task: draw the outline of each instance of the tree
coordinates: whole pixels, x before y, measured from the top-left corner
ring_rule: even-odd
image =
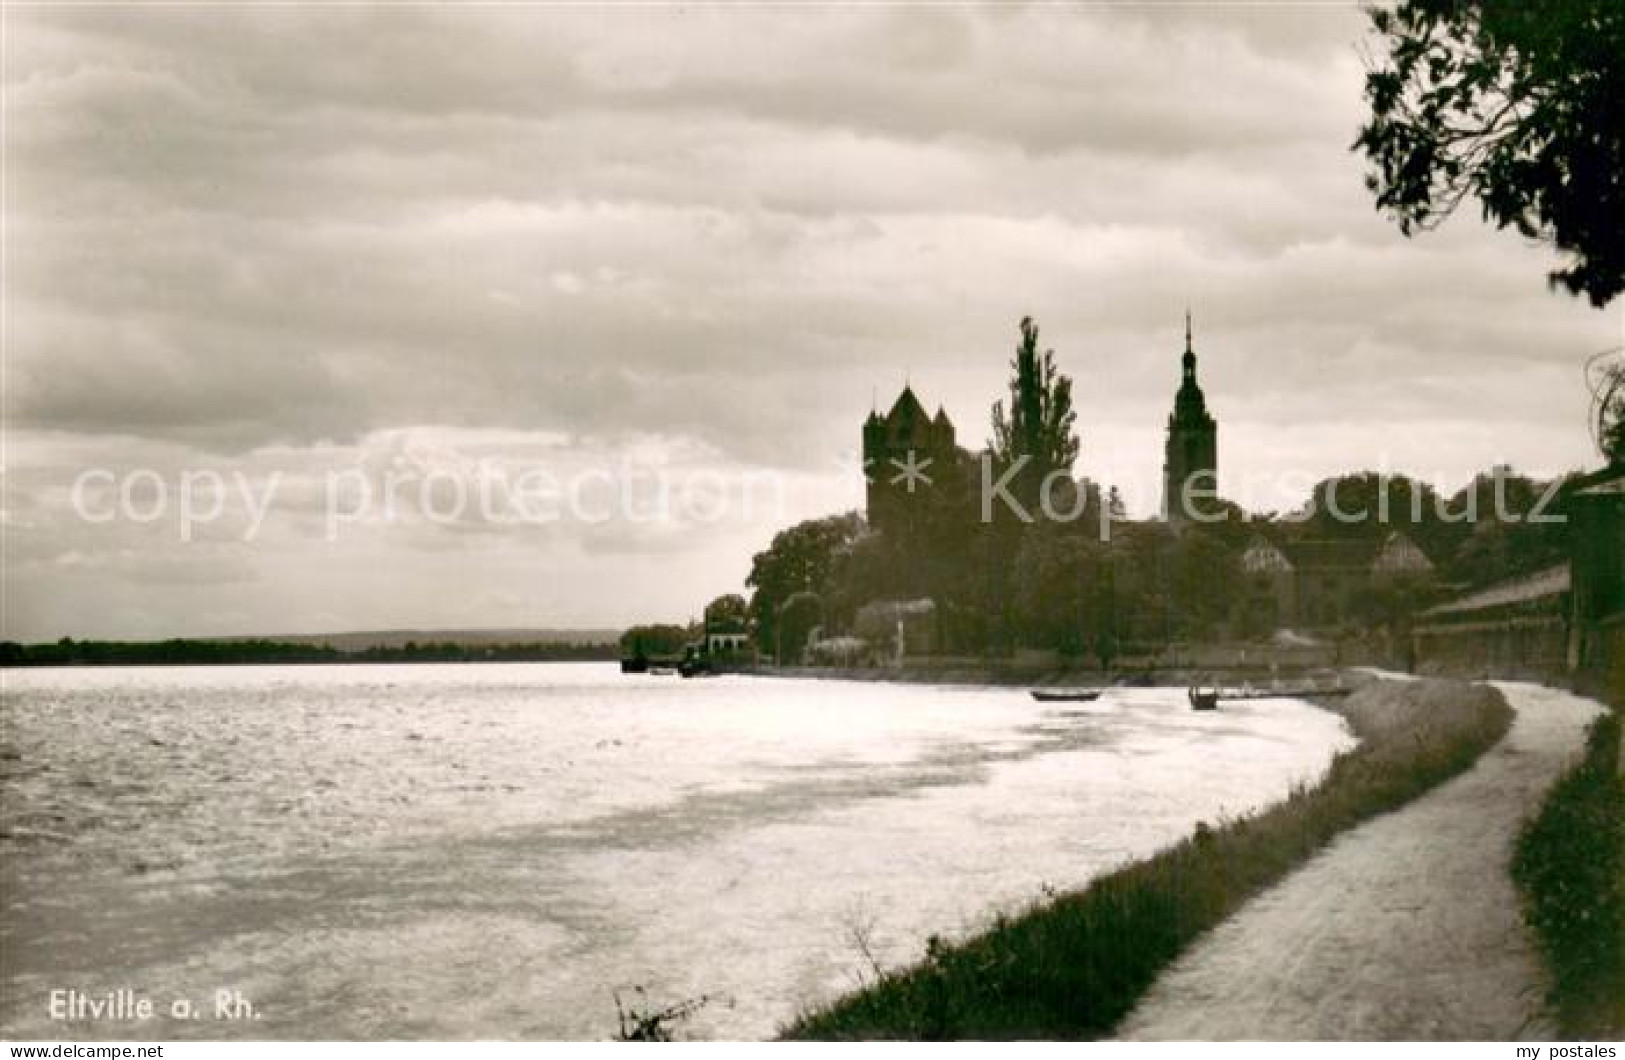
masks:
[[[1593,396],[1593,433],[1599,451],[1611,467],[1625,465],[1625,355],[1625,349],[1616,348],[1594,356],[1588,366],[1588,379],[1591,383]]]
[[[747,626],[748,616],[748,606],[744,597],[738,594],[727,594],[715,598],[704,610],[704,621],[707,628],[743,630]]]
[[[1176,537],[1165,523],[1130,523],[1115,530],[1108,553],[1114,582],[1107,624],[1120,639],[1141,648],[1166,643],[1172,634],[1172,617],[1168,592],[1172,550]]]
[[[1625,464],[1625,366],[1616,366],[1611,370],[1610,387],[1599,418],[1599,429],[1602,451],[1612,465]]]
[[[1016,621],[1016,632],[1023,645],[1077,655],[1089,649],[1100,626],[1098,585],[1103,547],[1087,534],[1071,533],[1057,523],[1042,522],[1025,530],[1015,559],[1012,582]]]
[[[778,662],[798,663],[802,661],[813,629],[822,623],[822,604],[818,594],[808,591],[802,591],[791,595],[778,611],[776,634],[779,640],[776,653]]]
[[[760,649],[767,653],[776,651],[779,608],[797,592],[809,591],[822,596],[828,591],[832,572],[838,560],[864,532],[864,521],[857,512],[848,513],[802,522],[776,534],[768,549],[756,555],[746,584],[754,589],[749,607]]]
[[[1128,517],[1126,505],[1122,499],[1117,486],[1111,485],[1109,490],[1106,502],[1107,515],[1112,522],[1119,523],[1126,521]]]
[[[1168,547],[1163,574],[1167,580],[1165,592],[1170,608],[1170,633],[1178,639],[1201,640],[1216,636],[1230,613],[1233,602],[1245,594],[1246,586],[1240,567],[1241,549],[1234,534],[1226,533],[1223,524],[1198,524],[1188,527],[1176,535]]]
[[[1368,69],[1364,91],[1372,112],[1354,144],[1374,167],[1366,180],[1379,209],[1393,216],[1405,234],[1437,227],[1468,195],[1478,199],[1486,219],[1552,245],[1572,257],[1567,266],[1550,273],[1549,280],[1601,308],[1625,289],[1625,7],[1616,0],[1405,0],[1396,7],[1374,7],[1368,15],[1388,54]]]
[[[671,624],[650,624],[631,627],[621,635],[620,644],[623,654],[627,656],[670,656],[680,654],[686,645],[698,632],[692,628]],[[408,645],[408,649],[415,650],[415,645]]]
[[[873,600],[902,598],[909,595],[925,595],[912,584],[915,580],[911,562],[919,553],[879,533],[871,532],[859,537],[837,555],[824,597],[824,617],[833,627],[850,630],[854,618],[863,605]]]
[[[1394,530],[1404,531],[1428,556],[1451,555],[1471,528],[1458,509],[1449,507],[1429,484],[1400,475],[1389,475],[1368,471],[1326,479],[1312,489],[1304,507],[1310,512],[1308,520],[1288,519],[1288,523],[1315,539],[1378,542]]]
[[[1010,405],[1007,412],[1003,400],[995,402],[991,411],[993,437],[991,447],[996,462],[1007,468],[1022,457],[1029,458],[1021,477],[1034,488],[1051,472],[1059,470],[1070,473],[1081,446],[1073,430],[1076,418],[1071,399],[1071,380],[1055,368],[1053,349],[1038,353],[1038,326],[1027,316],[1019,324],[1022,340],[1011,366],[1015,373],[1010,384]]]
[[[1465,531],[1457,548],[1446,554],[1445,571],[1451,581],[1478,586],[1545,569],[1563,562],[1568,554],[1568,526],[1561,489],[1548,497],[1549,483],[1532,480],[1503,467],[1477,476],[1450,499],[1448,509],[1456,517],[1470,517],[1462,525]]]

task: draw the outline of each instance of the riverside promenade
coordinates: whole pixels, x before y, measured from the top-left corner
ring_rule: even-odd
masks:
[[[1517,715],[1508,735],[1469,771],[1394,813],[1379,817],[1347,833],[1298,871],[1251,902],[1170,966],[1119,1028],[1120,1038],[1163,1040],[1499,1040],[1550,1037],[1556,1032],[1541,1015],[1547,985],[1533,936],[1524,925],[1508,866],[1516,837],[1552,785],[1583,750],[1586,729],[1600,705],[1562,690],[1527,684],[1496,682]]]

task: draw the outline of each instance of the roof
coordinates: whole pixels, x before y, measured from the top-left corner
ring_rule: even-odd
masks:
[[[1625,474],[1618,478],[1593,485],[1576,491],[1575,496],[1625,496]]]
[[[1432,571],[1435,566],[1427,555],[1411,538],[1400,531],[1394,530],[1385,537],[1372,562],[1373,569],[1380,572]]]
[[[1255,535],[1243,554],[1242,561],[1244,570],[1250,573],[1281,572],[1292,570],[1292,564],[1279,545],[1262,535]]]
[[[1619,493],[1625,486],[1625,466],[1614,464],[1570,479],[1565,485],[1565,490],[1571,494],[1586,495],[1609,495]]]
[[[1424,612],[1424,616],[1439,616],[1459,614],[1524,603],[1562,594],[1570,589],[1570,569],[1566,563],[1528,576],[1499,583],[1452,601],[1431,608]]]
[[[1364,538],[1343,539],[1319,538],[1296,541],[1276,539],[1262,532],[1256,534],[1244,554],[1243,564],[1252,572],[1289,569],[1318,572],[1335,571],[1375,571],[1384,572],[1431,571],[1434,565],[1424,550],[1407,534],[1395,529],[1379,540]]]
[[[924,419],[928,418],[923,407],[909,385],[905,386],[886,418],[889,422],[904,416],[917,419]]]

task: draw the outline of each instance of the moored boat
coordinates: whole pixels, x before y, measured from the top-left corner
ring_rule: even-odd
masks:
[[[1033,689],[1030,693],[1033,698],[1040,702],[1090,702],[1098,699],[1102,693],[1099,689]]]
[[[710,661],[702,656],[691,656],[682,661],[678,667],[678,673],[684,678],[716,676],[716,671]]]

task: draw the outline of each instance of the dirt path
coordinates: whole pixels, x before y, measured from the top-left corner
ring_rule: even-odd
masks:
[[[1545,987],[1538,955],[1520,917],[1518,898],[1507,871],[1512,842],[1553,781],[1583,748],[1585,726],[1601,708],[1566,692],[1526,684],[1496,683],[1518,714],[1507,737],[1467,772],[1395,813],[1375,819],[1344,835],[1305,866],[1214,930],[1165,972],[1119,1030],[1128,1039],[1311,1040],[1435,1039],[1492,1040],[1551,1036],[1539,1014]]]

